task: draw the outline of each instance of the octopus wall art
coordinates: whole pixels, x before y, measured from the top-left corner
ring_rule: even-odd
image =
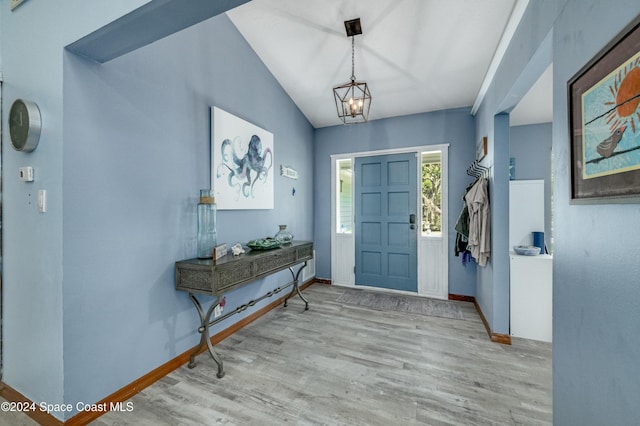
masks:
[[[212,110],[212,158],[211,183],[215,193],[217,207],[222,210],[247,209],[273,209],[273,169],[274,159],[273,134],[266,131],[214,106]]]
[[[638,52],[596,84],[582,95],[583,119],[582,127],[583,141],[583,179],[588,179],[640,169],[640,52]]]

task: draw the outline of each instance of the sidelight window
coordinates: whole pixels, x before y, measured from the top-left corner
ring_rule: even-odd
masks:
[[[421,157],[421,189],[422,194],[421,198],[422,214],[422,233],[425,235],[441,234],[442,228],[442,168],[441,151],[434,151],[432,152],[422,152]]]
[[[351,234],[354,213],[352,203],[352,186],[353,176],[351,159],[337,160],[337,168],[338,178],[336,183],[337,185],[337,198],[336,203],[337,209],[336,232]]]

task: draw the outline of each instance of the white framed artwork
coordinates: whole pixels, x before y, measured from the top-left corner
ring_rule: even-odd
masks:
[[[274,209],[274,180],[273,176],[274,156],[274,139],[273,134],[244,120],[216,107],[212,107],[211,112],[212,133],[211,138],[211,188],[214,190],[217,208],[221,210]]]

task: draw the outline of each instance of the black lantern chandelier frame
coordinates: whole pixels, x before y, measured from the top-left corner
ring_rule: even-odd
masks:
[[[367,122],[372,98],[369,88],[366,82],[360,82],[356,81],[355,72],[355,45],[354,36],[358,34],[362,34],[359,18],[351,21],[345,21],[345,27],[347,32],[347,36],[351,36],[352,46],[352,69],[350,82],[337,86],[333,88],[334,98],[338,115],[344,124],[354,124]]]

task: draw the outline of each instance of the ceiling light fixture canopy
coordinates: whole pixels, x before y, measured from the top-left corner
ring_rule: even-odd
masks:
[[[356,19],[344,22],[347,36],[351,37],[352,45],[352,69],[350,82],[334,87],[333,90],[338,116],[344,124],[351,124],[367,122],[372,98],[367,83],[356,81],[354,69],[355,45],[354,36],[362,33],[359,17]]]

